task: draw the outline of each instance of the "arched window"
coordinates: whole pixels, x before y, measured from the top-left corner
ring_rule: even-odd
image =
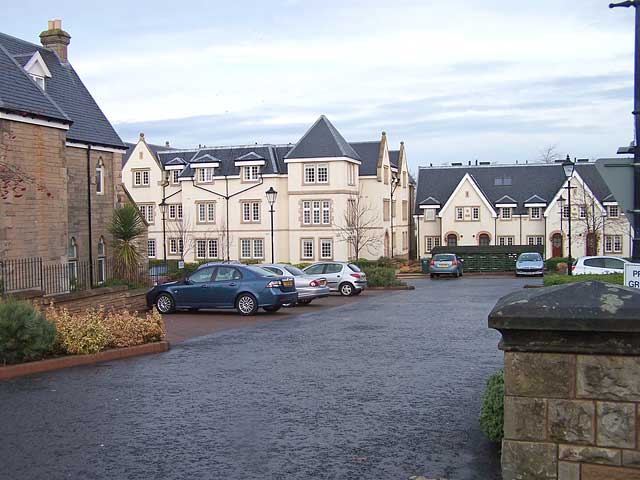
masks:
[[[97,250],[98,255],[97,264],[97,283],[100,284],[104,283],[106,280],[106,247],[105,242],[103,237],[101,236],[98,243]]]
[[[478,238],[478,242],[479,246],[489,246],[490,244],[490,237],[488,234],[484,233],[482,234],[480,234]]]
[[[446,236],[448,237],[446,238],[447,242],[447,247],[456,247],[457,245],[458,238],[456,234],[452,233]]]
[[[104,195],[104,164],[102,158],[100,157],[97,164],[96,169],[95,175],[96,181],[96,195]]]

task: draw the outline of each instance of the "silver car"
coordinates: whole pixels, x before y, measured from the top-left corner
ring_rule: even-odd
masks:
[[[322,275],[327,279],[328,285],[331,291],[336,291],[345,296],[358,295],[366,288],[367,284],[366,274],[355,264],[348,262],[318,262],[303,269],[304,273],[312,275]]]
[[[309,275],[294,266],[285,264],[265,264],[260,266],[269,271],[278,275],[287,276],[293,276],[296,289],[298,293],[298,304],[306,305],[310,303],[315,299],[329,296],[330,290],[327,285],[327,281],[325,277],[316,275]]]

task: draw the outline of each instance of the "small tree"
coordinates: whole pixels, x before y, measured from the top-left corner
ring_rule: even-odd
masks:
[[[137,281],[138,269],[140,263],[141,255],[137,241],[146,231],[146,225],[137,207],[131,204],[127,204],[116,209],[108,229],[114,239],[114,273],[121,278],[133,281]]]
[[[379,228],[379,219],[374,209],[363,195],[361,189],[356,193],[350,195],[347,201],[347,207],[343,217],[343,223],[335,225],[338,231],[338,236],[340,240],[346,242],[354,256],[355,261],[359,259],[361,252],[366,251],[373,254],[382,244],[382,240]]]
[[[572,202],[577,208],[572,214],[572,220],[577,226],[578,233],[582,233],[582,236],[574,236],[572,242],[579,244],[583,244],[589,247],[589,242],[593,242],[590,249],[587,248],[586,254],[597,254],[601,246],[603,228],[609,233],[619,234],[624,232],[624,217],[614,220],[608,219],[604,214],[593,195],[589,193],[585,186],[580,183],[574,188],[572,188]]]
[[[563,158],[557,149],[557,145],[553,144],[554,145],[549,145],[539,151],[539,155],[538,160],[544,163],[554,163],[558,160]]]
[[[194,248],[194,240],[191,235],[192,233],[192,225],[188,217],[184,216],[182,219],[172,220],[167,220],[167,230],[170,238],[175,238],[182,241],[183,248],[180,253],[182,261]]]
[[[220,259],[225,259],[230,258],[230,252],[233,247],[233,237],[227,233],[226,223],[223,219],[215,229],[215,233],[218,239],[218,243],[219,255]],[[227,249],[227,235],[229,241],[228,252]]]

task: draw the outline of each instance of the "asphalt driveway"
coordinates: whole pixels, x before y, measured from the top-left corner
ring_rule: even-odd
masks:
[[[477,423],[481,392],[487,377],[502,365],[502,354],[497,350],[498,334],[486,328],[486,316],[499,297],[533,281],[508,278],[466,278],[455,280],[415,280],[416,290],[372,296],[362,301],[278,321],[220,332],[180,343],[167,353],[77,368],[0,383],[0,403],[3,413],[0,425],[0,479],[309,479],[406,479],[413,475],[459,479],[498,479],[497,450],[481,436]]]

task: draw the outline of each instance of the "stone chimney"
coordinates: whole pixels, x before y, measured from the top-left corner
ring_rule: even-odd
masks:
[[[67,48],[70,42],[71,36],[61,28],[61,19],[48,20],[48,30],[43,31],[40,35],[41,42],[44,47],[53,50],[58,56],[63,63],[67,63],[68,59]]]

